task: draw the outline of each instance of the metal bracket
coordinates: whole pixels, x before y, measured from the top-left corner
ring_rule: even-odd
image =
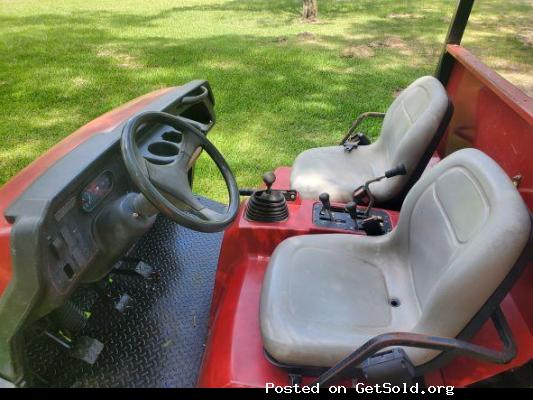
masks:
[[[359,140],[359,136],[357,136],[358,139],[356,140],[349,140],[345,142],[344,141],[343,148],[344,146],[344,151],[349,153],[350,152],[354,149],[358,149],[357,148],[359,145],[360,140]]]
[[[357,117],[353,122],[351,126],[346,134],[343,138],[340,143],[340,145],[344,145],[344,144],[352,139],[354,135],[354,133],[357,128],[362,122],[368,118],[379,118],[383,119],[384,118],[386,114],[385,113],[377,112],[365,112]]]
[[[297,386],[301,386],[302,380],[302,375],[298,374],[290,373],[288,374],[289,378],[289,382],[290,386],[296,387]]]

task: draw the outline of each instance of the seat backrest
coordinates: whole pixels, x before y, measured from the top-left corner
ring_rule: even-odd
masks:
[[[387,111],[383,123],[381,132],[376,144],[384,154],[387,160],[386,168],[392,168],[402,163],[407,167],[407,175],[384,181],[375,188],[377,198],[393,198],[399,194],[409,181],[413,182],[412,175],[416,175],[417,180],[438,143],[434,138],[443,134],[450,117],[449,109],[451,105],[445,89],[439,80],[431,76],[425,76],[418,79],[411,84],[396,98]]]
[[[531,227],[529,212],[520,195],[511,180],[495,161],[477,149],[464,149],[451,154],[426,173],[413,187],[407,196],[401,210],[399,222],[393,238],[409,269],[420,312],[417,324],[411,331],[447,337],[456,337],[482,307],[508,274],[528,243]]]

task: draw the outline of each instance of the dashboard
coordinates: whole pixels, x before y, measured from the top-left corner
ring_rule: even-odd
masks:
[[[97,217],[103,208],[122,196],[135,190],[130,182],[122,162],[119,148],[114,146],[104,156],[73,184],[72,189],[64,192],[61,200],[57,201],[51,208],[45,223],[43,232],[49,251],[42,252],[48,255],[46,264],[51,286],[49,290],[56,293],[66,294],[69,290],[73,281],[87,281],[87,275],[91,275],[88,269],[92,264],[106,262],[94,228]]]
[[[120,136],[124,122],[110,131],[95,134],[70,152],[41,175],[7,210],[6,217],[14,222],[11,237],[14,258],[13,267],[20,277],[35,278],[38,284],[34,294],[38,299],[31,304],[30,320],[36,320],[62,305],[78,284],[98,281],[107,275],[114,265],[153,224],[155,217],[142,221],[134,226],[115,227],[114,214],[122,212],[120,200],[139,192],[130,179],[123,162],[120,146]],[[196,81],[174,89],[152,103],[144,111],[163,111],[185,119],[206,134],[215,124],[214,102],[209,85],[206,81]],[[179,151],[181,133],[166,126],[156,125],[141,127],[139,147],[140,154],[150,162],[163,164],[170,162]],[[99,219],[109,221],[112,232],[101,232],[97,229]]]

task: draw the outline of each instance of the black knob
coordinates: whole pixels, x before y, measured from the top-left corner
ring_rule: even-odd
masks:
[[[332,209],[331,208],[331,206],[328,193],[324,192],[319,195],[319,199],[321,202],[323,206],[323,209],[328,210]]]
[[[389,178],[400,175],[404,175],[407,173],[406,168],[404,164],[401,164],[397,166],[396,167],[386,171],[385,173],[385,177],[388,178]]]
[[[264,174],[262,178],[267,188],[267,192],[270,193],[271,189],[272,186],[276,179],[276,177],[274,173],[270,171]]]
[[[350,216],[353,220],[356,220],[357,218],[357,203],[352,201],[346,204],[345,207],[346,212],[348,212]]]

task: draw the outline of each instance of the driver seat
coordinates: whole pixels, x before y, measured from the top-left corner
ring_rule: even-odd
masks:
[[[406,175],[384,180],[373,185],[372,190],[377,203],[382,204],[403,199],[412,185],[417,181],[445,131],[453,110],[445,89],[439,80],[431,76],[426,76],[418,79],[406,88],[394,101],[385,114],[381,132],[376,142],[365,146],[360,146],[347,153],[342,146],[334,146],[309,149],[298,155],[293,165],[291,173],[291,189],[297,190],[303,198],[317,199],[320,193],[328,192],[332,201],[341,202],[348,202],[352,200],[352,192],[371,178],[382,175],[385,171],[404,163],[407,171]]]
[[[277,362],[293,366],[331,367],[376,335],[393,332],[418,333],[454,339],[480,311],[506,278],[527,246],[531,229],[531,221],[527,207],[508,176],[490,157],[475,149],[462,149],[447,157],[426,173],[409,192],[401,210],[397,227],[391,233],[381,236],[364,236],[345,234],[323,234],[295,236],[281,242],[273,253],[263,281],[260,310],[260,326],[265,350]],[[404,348],[414,366],[419,366],[433,359],[439,352],[432,350]]]

